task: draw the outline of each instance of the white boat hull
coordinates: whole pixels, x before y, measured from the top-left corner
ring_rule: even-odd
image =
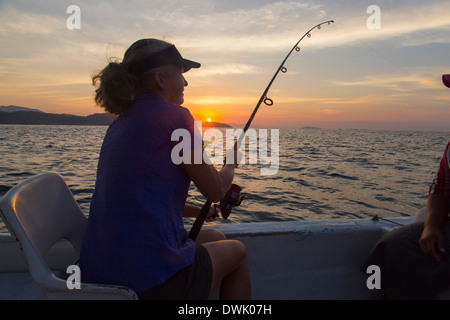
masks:
[[[367,289],[366,282],[369,275],[362,272],[360,268],[373,246],[383,234],[399,226],[390,222],[362,219],[360,220],[338,220],[276,223],[258,223],[234,225],[220,225],[219,228],[230,238],[235,238],[244,242],[247,246],[249,258],[249,266],[252,279],[252,295],[254,299],[286,300],[309,299],[381,299],[383,294],[378,290]],[[399,218],[394,220],[402,224],[412,223],[415,218]]]
[[[252,298],[259,300],[335,299],[382,299],[380,290],[367,288],[366,281],[370,275],[361,271],[360,267],[374,245],[383,234],[399,226],[389,221],[364,219],[352,220],[305,221],[266,223],[225,224],[203,227],[221,229],[229,238],[242,240],[247,246],[252,284]],[[25,260],[16,242],[9,234],[0,234],[0,299],[36,299]],[[73,251],[68,243],[60,242],[48,255],[48,262],[53,269],[65,273],[64,267],[76,261]],[[404,225],[414,222],[414,217],[388,219]],[[211,299],[217,298],[217,292],[211,293]]]

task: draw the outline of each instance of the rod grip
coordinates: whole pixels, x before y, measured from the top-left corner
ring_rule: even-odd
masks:
[[[195,241],[205,220],[206,220],[208,214],[212,204],[213,203],[209,200],[208,199],[202,207],[199,214],[194,223],[189,233],[188,237],[194,241]]]

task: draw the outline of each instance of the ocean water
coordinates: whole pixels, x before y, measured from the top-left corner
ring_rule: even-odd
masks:
[[[241,206],[234,208],[228,220],[219,219],[214,223],[229,223],[370,218],[376,215],[383,218],[413,215],[426,205],[428,188],[436,172],[446,144],[450,137],[449,132],[372,131],[365,130],[279,129],[279,167],[275,175],[261,175],[261,168],[269,166],[259,163],[243,163],[236,171],[234,182],[241,186],[246,197]],[[88,216],[90,201],[94,186],[99,152],[107,126],[56,126],[0,125],[0,197],[16,184],[34,175],[47,172],[56,172],[63,176],[84,213]],[[192,183],[187,202],[201,206],[205,200]]]

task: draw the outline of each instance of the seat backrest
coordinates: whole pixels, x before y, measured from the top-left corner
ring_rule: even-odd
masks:
[[[68,289],[66,282],[56,277],[49,268],[44,259],[46,252],[56,243],[63,239],[70,241],[78,258],[80,251],[83,235],[87,220],[64,180],[61,176],[55,173],[45,173],[31,178],[10,189],[0,201],[0,208],[6,225],[15,236],[25,255],[36,290],[39,298],[60,298],[65,299],[73,297],[84,299],[83,292],[91,291],[91,297],[108,299],[108,294],[112,294],[111,298],[136,298],[135,293],[130,289],[122,287],[117,287],[118,291],[114,293],[115,286],[93,285],[84,284],[81,289]]]

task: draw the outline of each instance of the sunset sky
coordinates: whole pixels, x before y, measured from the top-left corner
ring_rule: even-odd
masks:
[[[348,1],[316,0],[311,1],[239,0],[160,0],[58,1],[0,0],[0,105],[14,105],[39,109],[46,112],[86,115],[103,111],[93,103],[94,88],[91,84],[90,75],[105,66],[109,57],[122,58],[125,51],[134,41],[143,38],[159,38],[175,44],[184,57],[200,62],[202,67],[184,74],[189,84],[185,92],[185,104],[197,120],[223,122],[239,126],[245,124],[265,88],[287,53],[306,31],[318,23],[332,19],[336,22],[314,31],[300,43],[300,53],[294,52],[286,64],[288,72],[279,75],[268,95],[275,103],[270,107],[263,105],[254,121],[255,126],[273,128],[316,126],[323,128],[353,128],[415,130],[450,130],[450,90],[442,86],[441,75],[450,72],[450,0]],[[81,8],[80,29],[69,30],[66,23],[71,14],[66,9],[73,4]],[[367,22],[376,16],[366,10],[371,4],[380,7],[380,28],[369,28]]]

